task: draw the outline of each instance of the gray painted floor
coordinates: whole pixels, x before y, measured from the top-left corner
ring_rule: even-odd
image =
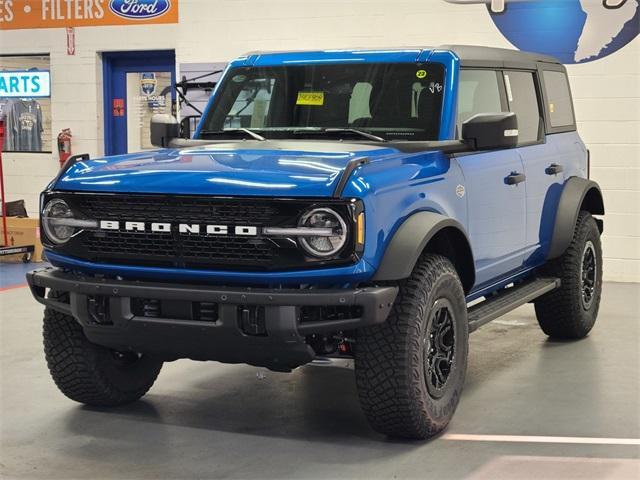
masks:
[[[41,309],[24,288],[1,292],[0,352],[1,410],[0,478],[186,478],[465,478],[484,479],[507,478],[640,478],[640,446],[608,444],[618,439],[640,439],[639,347],[640,285],[606,284],[599,322],[588,339],[572,343],[549,342],[539,329],[529,305],[473,333],[466,388],[459,409],[445,436],[428,442],[403,442],[389,440],[369,430],[358,405],[352,371],[344,366],[328,367],[308,366],[284,375],[250,367],[181,361],[166,365],[153,389],[140,403],[108,412],[80,406],[60,395],[50,380],[41,351]],[[582,444],[556,437],[598,437]],[[492,442],[481,435],[507,435]],[[546,436],[555,438],[522,438],[513,436]]]

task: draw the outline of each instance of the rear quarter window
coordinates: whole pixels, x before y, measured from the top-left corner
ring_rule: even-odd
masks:
[[[572,126],[575,122],[568,79],[564,72],[550,71],[544,71],[543,73],[547,102],[547,109],[549,113],[550,122],[552,127],[561,127]]]

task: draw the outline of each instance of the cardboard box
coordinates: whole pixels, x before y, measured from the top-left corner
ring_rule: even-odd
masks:
[[[42,245],[40,241],[40,237],[39,220],[34,218],[27,218],[7,217],[6,221],[9,245],[13,247],[33,245],[35,248],[32,257],[32,261],[37,262],[42,261]],[[0,262],[21,262],[23,257],[22,253],[17,255],[12,255],[0,256]],[[0,218],[0,244],[4,243],[4,235],[2,223]]]

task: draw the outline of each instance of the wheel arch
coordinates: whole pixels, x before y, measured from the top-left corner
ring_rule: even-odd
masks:
[[[382,281],[399,280],[409,277],[420,256],[425,252],[439,254],[448,258],[453,264],[459,276],[466,294],[468,294],[475,282],[475,266],[470,242],[463,226],[456,220],[434,212],[419,212],[412,215],[401,224],[388,244],[373,280]]]
[[[572,239],[577,219],[580,211],[585,210],[594,215],[604,215],[605,211],[603,197],[599,185],[594,181],[578,177],[571,177],[565,184],[558,204],[551,242],[547,259],[557,258],[567,249]],[[603,220],[595,219],[601,234],[604,228]]]

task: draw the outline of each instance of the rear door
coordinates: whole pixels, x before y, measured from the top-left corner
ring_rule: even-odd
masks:
[[[564,179],[564,161],[554,144],[547,143],[545,137],[540,90],[536,71],[504,71],[504,78],[509,108],[518,117],[519,143],[518,152],[522,160],[526,179],[525,185],[526,197],[526,242],[525,264],[533,266],[543,262],[551,237],[551,231]]]
[[[476,287],[490,284],[521,268],[523,263],[525,242],[525,189],[524,184],[507,185],[506,180],[507,176],[521,174],[523,170],[521,158],[516,149],[508,149],[457,155],[457,160],[463,171],[465,182],[464,188],[457,188],[457,194],[466,195],[468,207],[468,232],[471,241],[476,264]],[[458,133],[463,122],[477,113],[494,113],[508,110],[502,75],[494,70],[470,69],[462,69],[460,78],[458,99]]]

